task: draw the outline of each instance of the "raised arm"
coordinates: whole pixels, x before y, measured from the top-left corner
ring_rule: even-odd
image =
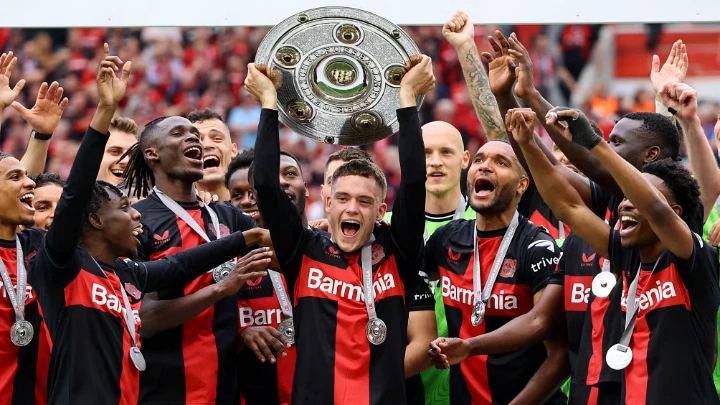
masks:
[[[517,83],[514,89],[515,94],[522,99],[538,117],[545,117],[554,108],[540,93],[534,86],[534,67],[528,51],[513,33],[506,42],[500,41],[501,44],[507,43],[508,48],[507,53],[516,59],[517,65],[516,69]],[[574,144],[552,125],[546,125],[544,120],[540,120],[554,143],[558,146],[572,163],[584,174],[590,179],[608,189],[620,193],[619,189],[613,179],[591,153],[578,145]],[[565,167],[562,172],[580,194],[587,205],[591,206],[592,198],[588,181]],[[543,150],[546,155],[555,166],[563,166],[554,160],[554,156],[536,136],[536,142]],[[514,142],[512,136],[510,142]]]
[[[580,111],[568,109],[557,113],[560,118],[568,120],[568,125],[571,132],[573,141],[590,150],[608,170],[623,191],[625,196],[648,222],[654,232],[669,251],[677,257],[684,259],[689,259],[693,251],[693,238],[692,233],[688,226],[669,204],[663,195],[634,167],[622,158],[592,130],[586,117]]]
[[[558,219],[569,225],[578,236],[585,241],[598,253],[605,258],[608,254],[608,244],[610,228],[605,222],[594,214],[590,208],[586,205],[578,192],[567,180],[561,169],[551,163],[540,149],[534,139],[532,130],[536,116],[534,112],[523,110],[511,110],[506,117],[507,124],[524,155],[530,171],[533,173],[537,188],[544,200]]]
[[[416,100],[418,95],[422,95],[434,88],[435,79],[433,75],[431,59],[423,55],[419,62],[406,73],[401,82],[400,95],[401,108],[397,110],[397,115],[400,126],[399,143],[399,156],[401,171],[401,179],[394,204],[392,221],[390,228],[394,242],[402,254],[407,260],[414,261],[419,257],[424,245],[423,234],[424,229],[425,187],[426,176],[425,165],[425,150],[417,110]]]
[[[269,77],[252,62],[248,67],[248,74],[245,82],[247,90],[257,100],[261,102],[262,109],[255,148],[254,170],[253,175],[258,207],[267,228],[270,232],[276,254],[282,269],[291,267],[286,265],[292,260],[301,241],[304,230],[302,219],[295,206],[282,189],[279,178],[280,154],[280,146],[278,125],[277,94],[275,86]]]
[[[457,12],[443,27],[443,35],[456,50],[474,107],[485,133],[490,140],[503,139],[507,141],[508,137],[498,103],[490,88],[489,80],[474,40],[474,26],[465,12]],[[510,69],[508,64],[504,69]],[[508,58],[507,63],[511,63]]]
[[[91,199],[93,186],[97,175],[104,152],[104,148],[109,136],[108,131],[110,123],[120,100],[124,97],[131,66],[130,62],[123,63],[118,57],[109,55],[109,47],[105,43],[105,57],[101,64],[97,78],[98,95],[100,100],[94,116],[79,149],[57,208],[55,218],[46,236],[46,245],[48,253],[54,262],[61,267],[70,260],[78,244],[82,230],[81,225],[81,218]],[[118,66],[122,66],[122,77],[118,78],[116,74]]]
[[[16,101],[11,105],[31,127],[33,131],[26,152],[21,161],[30,174],[38,174],[44,172],[51,136],[59,124],[63,112],[69,102],[67,97],[63,98],[63,88],[59,86],[58,82],[53,82],[49,87],[47,83],[41,83],[35,104],[31,109],[27,109],[23,105]]]
[[[715,156],[705,135],[700,119],[697,115],[697,108],[698,98],[696,90],[683,83],[671,82],[663,85],[659,93],[664,105],[676,111],[675,115],[683,130],[691,171],[696,178],[700,187],[702,204],[704,205],[703,222],[706,221],[720,194],[720,172]]]
[[[256,228],[242,232],[235,232],[227,237],[203,244],[157,260],[141,263],[139,267],[147,270],[139,273],[139,279],[143,288],[143,292],[151,292],[176,286],[181,287],[203,274],[224,263],[237,257],[248,255],[248,246],[253,246],[261,243],[262,235],[261,229]],[[256,260],[263,260],[267,258],[267,264],[272,253],[268,247],[253,250]],[[219,286],[224,283],[213,284]]]

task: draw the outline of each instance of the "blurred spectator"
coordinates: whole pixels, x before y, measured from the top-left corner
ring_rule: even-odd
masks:
[[[186,115],[194,108],[210,108],[226,117],[234,140],[242,150],[254,146],[260,107],[243,89],[247,63],[255,60],[256,49],[270,28],[244,27],[201,28],[149,27],[145,28],[0,29],[0,48],[4,51],[13,50],[20,59],[12,78],[28,80],[18,100],[29,105],[43,81],[59,81],[70,100],[62,121],[51,140],[48,170],[66,177],[80,142],[96,106],[95,79],[104,41],[109,43],[112,53],[134,64],[126,96],[117,115],[133,118],[140,126],[161,115]],[[485,38],[497,29],[515,31],[528,49],[535,68],[535,84],[544,96],[555,102],[553,94],[562,89],[566,104],[583,69],[590,59],[600,26],[590,25],[567,25],[556,29],[559,36],[556,43],[553,29],[542,25],[510,26],[476,25],[476,43],[480,52],[491,51]],[[438,26],[404,27],[423,53],[433,57],[437,88],[427,94],[420,109],[422,123],[437,120],[450,122],[461,131],[466,147],[474,153],[486,140],[469,96],[456,52],[443,38]],[[324,209],[314,186],[322,183],[325,158],[338,147],[317,143],[281,126],[282,148],[296,155],[301,162],[310,190],[308,210],[314,217],[322,214]],[[608,94],[600,84],[583,110],[600,125],[607,138],[616,119],[629,111],[654,111],[653,94],[644,89],[621,99]],[[12,109],[7,109],[2,117],[0,136],[1,150],[22,156],[31,130]],[[389,182],[388,201],[391,205],[399,173],[397,162],[397,137],[390,138],[364,147],[387,174]],[[701,99],[699,113],[708,137],[713,140],[713,130],[720,107],[717,103]],[[543,139],[547,139],[544,129],[538,126],[536,130]]]

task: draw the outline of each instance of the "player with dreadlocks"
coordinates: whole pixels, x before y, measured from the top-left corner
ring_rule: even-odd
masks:
[[[137,328],[139,321],[130,304],[140,302],[143,292],[174,285],[181,286],[234,256],[248,253],[246,245],[259,243],[261,234],[255,230],[234,234],[230,237],[153,262],[139,263],[130,260],[122,261],[120,257],[136,257],[139,243],[135,237],[143,232],[139,213],[130,206],[127,196],[115,186],[103,181],[95,182],[108,138],[108,128],[118,103],[124,96],[131,65],[109,54],[109,49],[105,44],[105,56],[97,78],[100,103],[84,138],[57,208],[58,216],[52,224],[40,249],[32,262],[31,281],[37,284],[37,295],[49,324],[49,330],[54,344],[49,376],[49,404],[99,403],[112,404],[136,402],[139,390],[138,373],[146,368],[145,362],[137,344]],[[247,279],[261,276],[265,272],[246,272],[267,266],[271,253],[265,248],[252,251],[243,258],[222,284],[225,293],[233,296]],[[122,78],[117,78],[115,71],[122,65]]]
[[[239,321],[237,311],[237,297],[228,297],[216,287],[232,266],[226,264],[182,287],[162,290],[146,295],[141,307],[143,350],[149,365],[148,370],[140,377],[140,404],[156,403],[173,404],[200,403],[229,404],[233,402]],[[204,149],[198,129],[186,118],[173,116],[159,118],[149,123],[141,134],[138,144],[128,151],[130,158],[125,173],[129,188],[139,196],[149,196],[133,206],[142,214],[143,233],[137,236],[140,241],[139,257],[145,260],[155,260],[228,235],[232,232],[249,230],[256,227],[255,220],[228,203],[216,202],[205,204],[198,200],[194,184],[203,178]],[[181,384],[166,384],[167,381],[177,381]]]

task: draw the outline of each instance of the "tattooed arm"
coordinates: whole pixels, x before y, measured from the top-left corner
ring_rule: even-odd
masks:
[[[474,28],[472,23],[464,12],[458,12],[449,20],[445,24],[443,28],[443,35],[456,49],[458,56],[476,113],[489,140],[507,140],[508,137],[498,104],[490,88],[487,74],[474,41]]]

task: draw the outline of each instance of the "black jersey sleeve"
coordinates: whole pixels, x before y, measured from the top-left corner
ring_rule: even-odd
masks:
[[[596,183],[590,181],[591,194],[592,198],[592,205],[591,209],[595,215],[603,219],[607,219],[606,215],[609,209],[612,215],[616,209],[620,201],[617,197],[603,189]]]
[[[425,208],[425,197],[426,165],[423,139],[416,107],[409,107],[396,110],[400,127],[399,144],[399,156],[401,172],[401,179],[393,207],[393,216],[390,231],[398,252],[403,258],[412,263],[417,263],[424,246]]]
[[[227,237],[203,244],[157,260],[139,263],[132,261],[124,262],[135,272],[143,293],[164,289],[181,287],[208,271],[238,256],[244,255],[248,252],[242,232],[236,232]]]
[[[560,258],[562,252],[550,235],[540,230],[530,242],[527,247],[523,257],[522,274],[523,281],[531,286],[532,292],[534,294],[541,290],[548,284],[550,275],[554,273],[558,265]]]
[[[564,254],[561,252],[557,268],[554,272],[549,275],[548,284],[564,285],[564,280],[566,272],[565,267],[567,263],[567,260]],[[565,250],[565,243],[563,247]]]
[[[262,109],[255,148],[254,169],[254,185],[257,195],[257,204],[265,224],[270,233],[276,255],[283,271],[295,272],[299,271],[299,263],[302,257],[301,245],[307,236],[303,226],[301,217],[291,200],[287,197],[280,184],[279,175],[280,149],[278,125],[278,111],[269,109]]]
[[[55,212],[55,217],[46,235],[45,246],[49,258],[54,262],[57,267],[63,267],[74,255],[82,233],[82,216],[91,201],[95,181],[104,153],[104,148],[110,135],[100,133],[89,126],[79,149]]]

